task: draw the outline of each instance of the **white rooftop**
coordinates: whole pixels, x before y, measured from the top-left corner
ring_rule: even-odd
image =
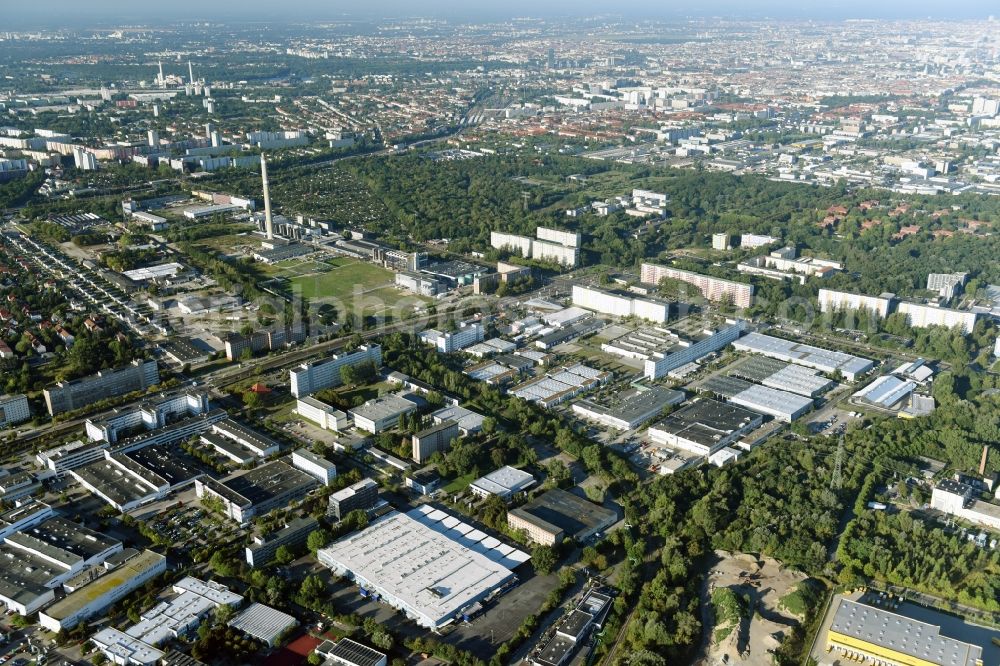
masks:
[[[447,420],[452,420],[456,421],[460,430],[468,432],[481,429],[483,424],[484,416],[478,413],[461,406],[447,406],[432,413],[432,418],[435,423]]]
[[[535,483],[535,478],[529,473],[510,466],[504,466],[474,481],[471,486],[481,489],[484,493],[504,496],[521,492]]]
[[[163,264],[124,271],[123,275],[135,281],[142,281],[174,276],[185,269],[180,263],[172,262]]]
[[[151,646],[116,629],[108,627],[98,632],[90,639],[98,646],[116,663],[124,663],[145,665],[150,664],[157,664],[164,657],[165,653]]]
[[[891,407],[912,392],[916,387],[915,382],[902,380],[893,375],[886,375],[878,378],[862,389],[853,394],[854,398],[860,399],[885,408]]]
[[[230,621],[228,625],[270,645],[274,644],[277,638],[284,632],[298,623],[293,616],[260,603],[254,602]]]
[[[174,584],[173,589],[177,592],[181,592],[188,591],[205,598],[217,605],[237,605],[241,603],[244,598],[240,595],[229,591],[228,587],[212,581],[204,581],[188,576]]]
[[[835,613],[830,630],[845,636],[891,649],[903,655],[940,666],[975,666],[982,657],[983,648],[941,635],[939,626],[922,622],[843,598]]]
[[[437,627],[448,623],[462,610],[513,579],[513,572],[484,553],[489,549],[484,546],[475,547],[475,543],[487,537],[483,533],[462,535],[439,524],[448,515],[423,506],[427,511],[416,510],[409,513],[393,513],[378,519],[362,532],[350,535],[320,551],[320,560],[352,574],[359,585],[378,591],[385,601],[410,613],[424,626]]]
[[[870,360],[844,353],[820,348],[754,332],[751,332],[733,343],[734,349],[757,353],[828,372],[841,371],[849,380],[869,370],[874,364]]]

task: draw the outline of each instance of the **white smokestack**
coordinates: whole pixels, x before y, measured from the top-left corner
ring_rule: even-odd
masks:
[[[189,80],[191,85],[194,85],[194,82],[193,69],[191,61],[188,62],[189,72]]]
[[[273,240],[273,224],[271,210],[269,191],[269,186],[266,163],[265,156],[261,152],[261,170],[265,211],[265,226],[266,236],[268,240]]]
[[[163,71],[162,61],[158,61],[159,72],[158,81],[159,85],[161,88],[165,87],[165,80],[164,76]]]

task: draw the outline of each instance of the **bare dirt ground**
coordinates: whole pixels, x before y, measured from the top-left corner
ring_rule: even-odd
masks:
[[[703,595],[703,606],[706,610],[704,620],[708,639],[696,663],[700,666],[716,666],[724,664],[739,664],[743,666],[771,666],[772,660],[770,652],[777,647],[793,625],[801,619],[780,606],[781,599],[793,590],[798,583],[806,578],[804,574],[784,567],[779,561],[770,558],[719,550],[715,552],[717,560],[709,572]],[[738,626],[719,642],[715,640],[716,623],[712,617],[710,600],[712,591],[721,587],[727,587],[740,597],[746,596],[749,600],[749,617],[742,618]]]

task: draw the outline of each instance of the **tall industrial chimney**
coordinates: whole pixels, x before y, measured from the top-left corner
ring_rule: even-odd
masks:
[[[158,61],[159,72],[158,79],[158,83],[160,88],[165,88],[165,80],[164,76],[163,71],[162,61]]]
[[[985,477],[987,461],[988,459],[989,446],[984,444],[983,448],[979,470],[979,475]]]
[[[188,63],[189,71],[189,81],[192,86],[193,86],[195,82],[193,74],[193,67],[191,62],[190,59]]]
[[[273,225],[269,192],[269,186],[265,156],[262,152],[260,158],[265,212],[265,224],[266,238],[273,241]]]

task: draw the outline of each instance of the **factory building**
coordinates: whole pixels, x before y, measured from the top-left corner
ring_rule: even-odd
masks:
[[[293,616],[255,601],[228,622],[229,626],[265,644],[269,648],[273,648],[282,637],[288,634],[291,629],[299,624]]]
[[[36,461],[38,465],[49,470],[56,472],[57,477],[62,478],[68,471],[105,458],[105,450],[110,446],[107,441],[93,443],[80,440],[75,440],[36,454]]]
[[[420,295],[428,297],[433,297],[445,291],[441,284],[436,278],[426,275],[410,272],[400,272],[395,274],[395,285],[401,288]]]
[[[511,529],[523,529],[531,541],[543,545],[552,546],[562,542],[563,538],[571,538],[583,542],[614,524],[618,518],[617,512],[593,503],[561,489],[552,489],[522,506],[508,510],[508,523]]]
[[[98,417],[88,418],[86,424],[87,437],[93,442],[106,441],[116,445],[120,431],[133,431],[140,427],[150,431],[162,428],[181,417],[199,415],[208,412],[210,408],[208,394],[200,391],[186,391],[138,403],[111,411]]]
[[[426,506],[408,513],[391,513],[375,520],[363,531],[346,536],[318,552],[318,560],[336,574],[353,580],[359,587],[363,596],[369,596],[397,609],[422,627],[436,631],[464,617],[477,604],[496,596],[518,582],[511,568],[527,560],[527,556],[438,510]]]
[[[986,527],[994,530],[1000,530],[1000,506],[979,500],[979,490],[969,484],[949,479],[944,479],[932,490],[931,508],[980,526]]]
[[[416,402],[395,394],[389,394],[369,400],[358,407],[352,408],[349,412],[356,427],[372,434],[377,434],[383,431],[397,426],[401,416],[416,411],[418,406]]]
[[[484,420],[484,416],[467,408],[456,405],[444,407],[432,413],[431,416],[433,423],[438,424],[447,420],[452,420],[456,422],[460,432],[463,436],[479,432],[482,428]]]
[[[658,352],[644,362],[644,377],[653,380],[659,379],[673,371],[695,362],[711,353],[721,350],[727,345],[736,341],[746,329],[746,323],[740,319],[736,322],[708,332],[705,337],[692,343],[678,345],[662,352]]]
[[[816,370],[763,356],[755,355],[741,361],[727,374],[772,388],[787,391],[811,398],[815,398],[834,387],[837,383],[824,377]]]
[[[333,666],[386,666],[388,657],[384,654],[348,638],[342,638],[335,642],[327,640],[320,644],[314,652],[327,659],[326,664]]]
[[[702,456],[710,456],[734,443],[747,433],[763,424],[763,415],[740,406],[711,399],[703,398],[670,414],[649,428],[648,433],[649,439],[655,443],[681,449]]]
[[[510,389],[509,394],[538,404],[546,408],[550,408],[572,398],[581,393],[591,390],[607,383],[612,377],[611,373],[594,369],[580,363],[557,369],[542,376],[524,382]]]
[[[121,542],[51,514],[50,510],[31,510],[25,517],[18,514],[11,516],[20,529],[9,532],[0,546],[0,601],[11,610],[27,617],[54,599],[54,590],[87,570],[97,567],[123,550]]]
[[[771,416],[778,420],[789,423],[807,412],[813,405],[813,400],[805,396],[752,383],[736,377],[716,375],[702,383],[701,390],[724,397],[731,403],[742,406],[759,413]]]
[[[0,511],[0,541],[14,533],[33,526],[52,517],[54,513],[50,505],[36,499],[26,499],[16,503],[13,507]]]
[[[106,562],[104,568],[108,570],[95,579],[76,589],[59,601],[39,613],[39,625],[55,633],[71,629],[84,620],[100,613],[109,606],[167,570],[167,562],[165,557],[152,551],[146,550],[137,554],[133,551],[125,551],[113,562]]]
[[[338,386],[342,383],[341,376],[341,368],[371,363],[377,368],[381,366],[382,362],[381,348],[378,344],[361,345],[355,352],[336,354],[328,359],[315,362],[304,363],[289,372],[291,394],[298,399],[320,390]]]
[[[847,381],[853,382],[874,367],[874,361],[840,352],[828,350],[754,332],[732,343],[735,350],[753,353],[815,369],[821,372],[832,374],[838,372],[842,374]]]
[[[311,516],[293,518],[280,529],[270,534],[253,536],[251,545],[245,547],[245,558],[248,564],[253,567],[264,567],[274,560],[278,549],[283,546],[294,549],[305,544],[309,534],[319,528],[319,523]]]
[[[202,477],[195,481],[196,494],[199,499],[207,497],[218,500],[222,505],[225,515],[242,524],[248,523],[254,517],[265,514],[274,509],[285,507],[303,498],[318,485],[316,479],[282,461],[275,461],[243,473],[234,474],[221,480]]]
[[[656,387],[643,388],[639,390],[632,390],[623,395],[617,395],[605,405],[589,400],[581,400],[572,404],[573,411],[582,418],[613,428],[625,431],[633,429],[656,417],[668,406],[678,405],[684,401],[686,395],[680,391]]]
[[[909,398],[917,386],[915,382],[902,379],[893,375],[885,375],[877,378],[865,387],[853,394],[852,398],[857,401],[887,410],[896,407],[902,407],[904,402],[908,402]]]
[[[159,664],[166,654],[158,647],[171,640],[193,634],[205,617],[222,606],[236,607],[242,603],[243,596],[230,592],[224,585],[213,582],[205,582],[189,576],[171,586],[175,596],[160,602],[140,615],[140,621],[123,630],[110,627],[102,629],[92,636],[91,640],[113,663],[140,666]]]
[[[509,466],[504,466],[478,479],[470,484],[469,489],[473,494],[484,499],[490,496],[496,496],[508,503],[517,495],[524,492],[535,484],[536,480],[531,473]]]
[[[827,634],[826,643],[828,651],[834,651],[838,657],[854,661],[878,664],[904,664],[908,666],[983,666],[981,647],[943,636],[940,627],[844,598],[840,598]]]

